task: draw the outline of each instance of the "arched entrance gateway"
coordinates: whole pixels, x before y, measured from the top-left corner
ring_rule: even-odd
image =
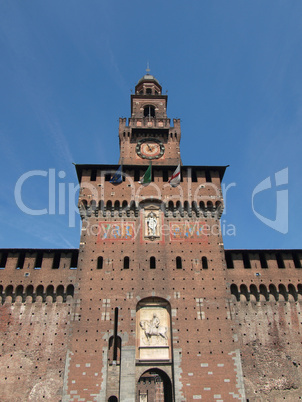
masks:
[[[172,387],[170,379],[168,375],[164,371],[157,368],[153,368],[146,371],[142,374],[138,381],[137,387],[137,391],[136,402],[172,402]]]
[[[172,402],[173,398],[173,390],[172,377],[173,365],[171,345],[171,307],[169,302],[163,298],[155,297],[150,297],[140,300],[137,305],[136,318],[136,340],[137,344],[136,351],[137,376],[136,397],[136,402]]]
[[[108,400],[108,402],[118,402],[118,398],[115,396],[110,396]]]

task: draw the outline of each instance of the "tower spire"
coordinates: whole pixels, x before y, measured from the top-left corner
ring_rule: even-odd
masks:
[[[147,66],[146,71],[148,75],[150,73],[149,62],[149,61],[147,62]]]

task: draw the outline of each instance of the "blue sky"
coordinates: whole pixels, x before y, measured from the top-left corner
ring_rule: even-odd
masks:
[[[181,150],[183,163],[193,165],[229,165],[224,180],[225,186],[231,185],[226,198],[226,212],[222,217],[223,228],[235,225],[236,236],[224,235],[225,248],[302,248],[300,201],[301,196],[302,102],[302,2],[284,0],[166,1],[80,1],[76,0],[22,1],[11,0],[0,2],[0,92],[0,156],[1,172],[0,247],[33,247],[56,248],[79,247],[80,221],[77,215],[75,227],[69,228],[69,215],[63,211],[39,216],[26,215],[15,203],[14,189],[19,178],[27,172],[34,170],[45,172],[46,176],[37,176],[26,181],[22,191],[23,202],[32,209],[48,208],[48,187],[49,169],[55,169],[57,197],[61,188],[77,181],[73,163],[118,163],[118,118],[130,116],[130,91],[145,72],[147,60],[154,75],[168,92],[168,117],[181,118],[182,130]],[[263,223],[252,210],[252,192],[267,176],[272,178],[272,188],[255,195],[254,206],[258,213],[274,221],[276,217],[277,190],[288,196],[288,234],[283,234]],[[274,174],[288,168],[288,184],[274,188]],[[66,177],[59,177],[58,172],[64,172]],[[283,220],[287,212],[284,206]]]

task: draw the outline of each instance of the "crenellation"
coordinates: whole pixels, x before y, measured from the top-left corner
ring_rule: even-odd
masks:
[[[265,270],[272,270],[276,271],[285,270],[284,275],[292,275],[295,270],[299,276],[298,271],[301,267],[300,258],[301,254],[299,250],[225,250],[225,256],[228,269],[245,270],[245,275],[247,274],[246,270],[249,269],[253,270],[253,275],[255,270],[259,271],[259,274],[264,275],[269,274],[270,271],[266,272]]]

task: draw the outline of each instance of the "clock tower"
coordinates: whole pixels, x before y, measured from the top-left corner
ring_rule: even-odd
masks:
[[[226,401],[243,398],[241,363],[236,338],[233,333],[230,305],[231,291],[227,276],[224,250],[219,221],[223,208],[221,183],[225,170],[224,166],[182,166],[179,147],[181,131],[179,119],[174,119],[172,126],[167,116],[167,95],[162,95],[162,88],[156,78],[148,73],[139,80],[131,99],[131,116],[128,120],[121,118],[119,126],[120,154],[119,164],[76,165],[80,185],[79,208],[83,220],[80,245],[77,278],[75,289],[75,310],[64,378],[64,401],[80,400],[138,402],[158,401],[163,402],[206,400]],[[170,180],[173,175],[179,178],[175,183]]]
[[[145,165],[147,161],[152,161],[152,165],[177,165],[181,163],[180,158],[180,150],[179,145],[181,136],[180,123],[180,119],[173,119],[173,126],[167,115],[167,95],[162,95],[162,88],[157,79],[153,76],[147,72],[138,82],[135,88],[135,94],[131,94],[131,116],[127,125],[126,118],[120,118],[119,123],[120,159],[119,163],[125,165],[130,164]]]

